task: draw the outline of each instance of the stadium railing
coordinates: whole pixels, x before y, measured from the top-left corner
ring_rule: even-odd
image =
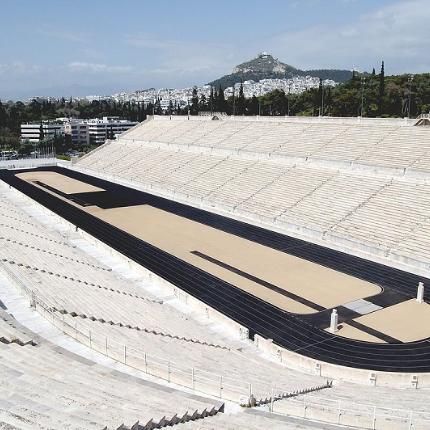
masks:
[[[75,319],[74,324],[65,321],[64,314],[52,311],[52,306],[42,300],[14,273],[3,266],[6,277],[29,299],[31,306],[62,332],[91,349],[134,369],[174,384],[224,400],[228,400],[248,406],[252,397],[257,400],[257,405],[262,404],[261,399],[268,399],[269,410],[274,413],[298,417],[315,421],[338,424],[363,429],[383,430],[410,429],[430,429],[430,413],[412,410],[403,410],[349,402],[341,399],[336,400],[293,391],[289,392],[264,384],[254,384],[219,374],[219,375],[194,367],[187,367],[179,365],[173,361],[147,354],[137,349],[94,333]],[[324,386],[306,388],[300,392],[306,393],[324,388]]]
[[[272,396],[278,396],[282,397],[296,395],[300,392],[309,392],[325,388],[331,384],[305,388],[298,391],[281,389],[264,383],[251,383],[224,375],[218,374],[194,367],[186,367],[167,359],[148,354],[131,346],[112,340],[106,336],[102,336],[91,331],[85,325],[78,322],[77,317],[72,325],[64,319],[64,314],[51,310],[55,307],[41,299],[27,286],[28,282],[20,278],[6,267],[2,266],[5,276],[30,300],[30,305],[54,326],[80,343],[116,361],[152,376],[159,378],[171,383],[222,399],[242,403],[247,406],[252,396],[257,401]]]
[[[316,421],[322,421],[350,427],[379,430],[380,429],[388,429],[392,430],[403,429],[426,429],[430,428],[430,413],[396,408],[397,409],[357,403],[340,399],[332,399],[306,394],[306,395],[290,398],[274,404],[272,411],[276,413],[295,416]]]
[[[56,165],[58,160],[54,157],[49,157],[47,158],[25,158],[21,159],[1,160],[0,158],[0,169],[21,169],[34,168],[39,167],[52,166]]]

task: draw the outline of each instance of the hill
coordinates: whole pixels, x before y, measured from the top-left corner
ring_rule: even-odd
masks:
[[[261,53],[255,58],[240,64],[233,69],[232,73],[223,76],[209,83],[209,85],[217,87],[221,86],[224,89],[236,83],[247,80],[251,80],[258,81],[262,79],[277,78],[290,78],[294,76],[304,76],[308,75],[325,79],[331,79],[339,83],[345,82],[351,78],[352,74],[350,70],[327,69],[311,70],[301,70],[280,61],[267,53]]]

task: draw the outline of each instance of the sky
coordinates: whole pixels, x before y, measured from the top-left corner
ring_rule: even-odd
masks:
[[[227,73],[236,65],[254,57],[264,50],[284,62],[301,69],[324,68],[356,69],[369,71],[380,68],[381,60],[385,61],[386,74],[430,72],[430,0],[221,0],[214,1],[199,0],[0,0],[1,10],[0,41],[0,99],[21,99],[33,96],[77,96],[114,93],[156,87],[178,88],[204,84]]]

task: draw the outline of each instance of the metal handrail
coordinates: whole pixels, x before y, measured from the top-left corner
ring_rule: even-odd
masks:
[[[177,382],[175,383],[195,390],[222,398],[226,398],[226,393],[228,389],[238,394],[229,400],[238,401],[238,396],[253,396],[269,397],[275,393],[275,395],[286,393],[289,391],[276,388],[268,384],[252,383],[193,367],[184,367],[169,359],[153,356],[135,348],[104,336],[103,338],[84,327],[76,321],[74,325],[69,323],[59,316],[57,311],[52,310],[57,307],[45,299],[38,297],[35,291],[25,285],[29,282],[22,279],[3,265],[4,270],[17,286],[30,300],[30,304],[55,326],[63,332],[94,350],[136,369],[168,381],[169,382],[176,375],[171,372],[176,371],[177,376],[190,375],[189,383]],[[134,359],[142,360],[152,366],[159,366],[162,370],[156,374],[150,373],[149,365],[137,366],[130,363]],[[195,385],[203,381],[217,387],[215,391],[201,387],[197,390]],[[117,359],[121,352],[123,360]]]

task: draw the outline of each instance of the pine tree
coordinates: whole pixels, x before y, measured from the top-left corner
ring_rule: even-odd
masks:
[[[249,104],[249,111],[251,115],[258,115],[259,107],[259,102],[257,98],[254,93],[251,99],[251,100]]]
[[[325,92],[325,96],[324,101],[326,116],[330,116],[330,113],[333,100],[332,95],[332,87],[330,86],[328,86]]]
[[[43,122],[42,124],[41,122],[39,129],[39,142],[43,142],[44,138]]]
[[[243,86],[242,82],[241,82],[239,90],[239,94],[237,102],[237,110],[239,115],[244,115],[245,113],[245,99],[244,95]]]
[[[380,116],[382,115],[383,107],[383,100],[385,93],[385,76],[384,65],[384,61],[382,61],[380,74],[379,77],[379,82],[378,103],[378,115]]]
[[[211,87],[210,92],[209,103],[209,107],[211,112],[215,111],[214,110],[214,90],[212,86]]]
[[[236,109],[236,103],[235,90],[235,86],[233,83],[232,90],[233,90],[232,97],[232,115],[235,116],[237,114]]]
[[[324,91],[322,78],[319,79],[319,84],[318,91],[316,94],[316,98],[314,104],[315,105],[314,107],[315,111],[319,111],[319,113],[322,117],[324,114],[323,109],[323,91]]]
[[[155,103],[155,113],[156,115],[160,115],[162,114],[161,103],[161,98],[157,96],[157,99]]]
[[[226,104],[225,99],[224,92],[220,84],[219,88],[218,97],[218,104],[217,109],[221,112],[225,112],[226,110]]]
[[[199,106],[199,111],[207,111],[208,109],[207,100],[205,94],[202,93],[200,97]]]
[[[195,85],[193,88],[191,102],[191,114],[194,115],[198,115],[199,109],[199,104],[197,88]]]
[[[376,76],[376,72],[374,67],[372,70],[372,76]]]
[[[5,109],[0,99],[0,128],[6,127],[7,118],[7,114]]]

